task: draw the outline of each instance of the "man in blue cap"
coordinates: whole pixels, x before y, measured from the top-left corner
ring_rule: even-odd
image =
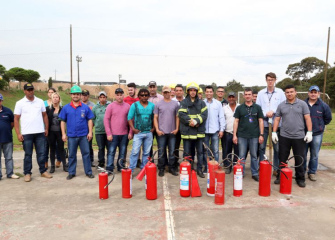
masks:
[[[1,93],[0,95],[0,130],[1,128],[0,135],[0,181],[2,178],[1,155],[3,151],[5,159],[6,172],[7,178],[17,179],[20,177],[13,173],[13,167],[14,169],[12,156],[13,154],[13,141],[12,130],[14,126],[14,116],[12,111],[8,108],[3,106],[3,97]]]
[[[313,139],[310,143],[306,143],[304,167],[305,173],[307,169],[307,158],[308,148],[310,151],[310,158],[308,166],[308,178],[312,181],[316,181],[316,177],[315,175],[317,170],[318,164],[318,155],[321,147],[325,125],[329,124],[332,120],[332,116],[331,111],[329,106],[319,98],[320,94],[320,90],[318,86],[314,85],[309,88],[308,97],[305,101],[309,108],[312,121],[312,125]]]

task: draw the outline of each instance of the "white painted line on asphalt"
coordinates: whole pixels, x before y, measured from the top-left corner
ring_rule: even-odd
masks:
[[[167,235],[167,239],[172,240],[176,239],[175,238],[175,233],[174,229],[175,227],[174,223],[174,219],[172,211],[171,203],[171,199],[168,187],[167,181],[167,177],[165,175],[163,178],[163,185],[164,201],[165,213],[166,221]]]

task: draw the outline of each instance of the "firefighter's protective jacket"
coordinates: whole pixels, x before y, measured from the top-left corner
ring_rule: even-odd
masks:
[[[180,103],[180,108],[178,112],[178,116],[180,120],[180,130],[182,139],[190,139],[205,138],[205,124],[208,114],[206,103],[200,99],[196,96],[194,102],[192,102],[190,97],[188,94],[185,99]],[[197,121],[196,127],[189,126],[190,120],[193,119]]]

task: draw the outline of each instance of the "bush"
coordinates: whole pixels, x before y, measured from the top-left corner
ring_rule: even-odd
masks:
[[[5,90],[8,85],[8,82],[4,80],[0,79],[0,90]]]
[[[62,86],[58,86],[58,92],[62,92],[63,91],[63,87]]]

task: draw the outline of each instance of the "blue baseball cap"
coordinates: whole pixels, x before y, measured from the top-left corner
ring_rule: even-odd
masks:
[[[0,95],[0,99],[2,102],[3,98],[2,94],[0,94]]]
[[[309,92],[313,91],[311,90],[317,90],[315,91],[320,92],[320,90],[318,86],[314,85],[309,88]]]

